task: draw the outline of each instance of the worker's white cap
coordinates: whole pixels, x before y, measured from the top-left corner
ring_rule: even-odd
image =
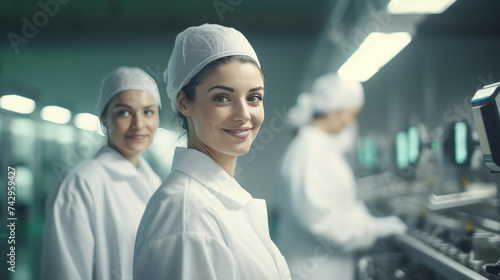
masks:
[[[155,100],[159,108],[161,108],[161,100],[158,88],[156,82],[151,76],[141,69],[137,67],[127,67],[123,66],[116,69],[105,77],[102,83],[97,106],[97,115],[100,117],[111,99],[117,94],[126,90],[142,90],[151,94]]]
[[[215,24],[203,24],[202,26],[190,27],[177,35],[173,51],[166,70],[164,74],[164,79],[167,84],[167,92],[168,96],[171,100],[171,105],[174,111],[178,111],[176,98],[179,91],[202,69],[208,64],[222,57],[237,55],[243,55],[252,58],[260,68],[260,63],[254,50],[243,34],[233,28],[226,27]]]
[[[97,116],[100,118],[104,110],[113,97],[120,92],[127,90],[141,90],[149,93],[152,95],[158,106],[161,110],[161,100],[157,84],[153,78],[143,70],[137,67],[127,67],[123,66],[116,69],[105,77],[102,83],[96,110],[97,110]],[[106,130],[103,126],[101,120],[101,127],[103,130],[104,135]]]
[[[307,124],[311,121],[315,113],[322,113],[340,111],[363,105],[364,103],[364,93],[362,85],[359,82],[344,80],[339,77],[336,74],[332,73],[320,77],[314,81],[310,93],[306,92],[299,95],[296,106],[291,108],[288,116],[290,123],[294,126],[299,126]]]

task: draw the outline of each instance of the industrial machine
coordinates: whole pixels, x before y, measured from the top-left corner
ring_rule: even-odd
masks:
[[[366,177],[357,184],[361,186],[362,197],[375,215],[397,215],[407,223],[409,229],[407,234],[380,241],[371,251],[361,253],[358,262],[358,279],[480,279],[500,280],[500,208],[498,199],[500,182],[500,173],[500,117],[498,109],[500,83],[481,88],[472,99],[472,108],[475,124],[466,119],[461,119],[442,125],[427,135],[427,129],[421,124],[414,124],[398,131],[394,137],[393,162],[394,168],[383,173]]]
[[[500,116],[499,105],[500,99],[499,95],[500,89],[500,83],[495,83],[484,87],[476,92],[472,99],[471,103],[473,115],[484,160],[486,166],[496,173],[500,173]],[[495,263],[486,265],[485,269],[490,279],[500,280],[500,256],[498,256],[499,247],[497,239],[497,246],[488,247],[489,250],[496,250],[497,255],[496,259],[499,260]],[[496,212],[492,206],[491,213],[496,215],[497,228],[500,224],[500,174],[496,174],[497,195]],[[495,257],[490,260],[495,262]]]

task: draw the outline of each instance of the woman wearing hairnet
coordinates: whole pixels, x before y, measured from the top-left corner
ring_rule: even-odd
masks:
[[[188,140],[187,148],[176,148],[171,173],[149,201],[138,229],[134,257],[134,276],[138,279],[214,279],[221,280],[289,279],[289,273],[285,260],[269,236],[266,205],[263,200],[255,199],[239,185],[233,177],[237,156],[245,154],[249,149],[259,130],[264,117],[263,99],[264,95],[264,82],[257,55],[245,37],[235,29],[213,24],[206,24],[189,28],[177,35],[173,52],[168,64],[167,93],[172,102],[172,108],[177,111],[187,130]]]
[[[162,182],[140,154],[150,146],[159,124],[160,97],[156,83],[147,73],[138,68],[120,67],[108,75],[103,81],[97,106],[97,112],[100,117],[102,127],[107,137],[107,145],[101,148],[94,158],[80,164],[68,173],[59,187],[53,190],[47,202],[47,218],[45,226],[42,265],[42,278],[47,280],[132,279],[133,254],[135,237],[140,220],[148,200]]]
[[[371,216],[361,201],[356,199],[356,189],[354,176],[345,157],[346,152],[355,141],[355,127],[356,117],[364,104],[364,96],[361,84],[342,80],[334,74],[328,74],[317,79],[313,84],[311,93],[304,93],[299,96],[297,105],[290,110],[290,120],[298,129],[298,134],[292,141],[285,154],[279,172],[277,189],[278,207],[281,218],[278,230],[276,243],[287,260],[293,279],[325,279],[348,280],[354,279],[354,251],[371,246],[376,239],[406,232],[406,226],[396,217],[376,218]]]

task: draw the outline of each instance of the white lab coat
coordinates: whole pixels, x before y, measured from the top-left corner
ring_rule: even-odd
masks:
[[[113,148],[105,145],[93,159],[80,164],[68,173],[61,185],[53,190],[46,204],[46,211],[47,217],[44,234],[44,244],[42,262],[42,279],[51,280],[79,280],[100,279],[104,280],[127,279],[132,279],[133,250],[138,226],[148,200],[161,183],[160,179],[153,171],[145,160],[140,156],[138,168],[136,168]]]
[[[137,279],[202,280],[224,280],[289,279],[290,275],[285,260],[269,236],[265,200],[255,199],[218,165],[206,155],[196,150],[178,147],[175,152],[172,168],[172,172],[151,199],[147,206],[137,234],[134,259],[134,275]]]
[[[341,140],[318,129],[311,126],[305,126],[300,129],[298,134],[287,149],[278,175],[277,194],[278,210],[281,218],[278,224],[276,243],[287,260],[293,279],[323,279],[350,280],[354,279],[354,250],[368,247],[374,243],[377,237],[375,231],[375,218],[370,215],[362,202],[358,201],[356,197],[355,180],[351,169],[344,155]]]

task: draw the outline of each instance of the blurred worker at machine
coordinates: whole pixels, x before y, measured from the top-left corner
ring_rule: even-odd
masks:
[[[364,93],[360,83],[342,80],[335,74],[328,74],[317,79],[313,84],[311,92],[301,94],[295,107],[290,110],[290,121],[298,128],[298,132],[285,153],[279,172],[277,189],[278,207],[280,218],[276,242],[286,259],[292,275],[292,279],[324,279],[351,280],[355,278],[354,250],[370,247],[379,238],[406,233],[406,225],[398,218],[394,216],[379,218],[371,216],[363,203],[356,198],[356,185],[354,176],[345,156],[346,152],[354,145],[356,134],[356,118],[364,103]]]
[[[269,236],[265,201],[254,198],[233,178],[237,156],[247,153],[261,126],[264,116],[264,80],[257,55],[247,39],[237,30],[215,24],[205,24],[198,26],[190,27],[177,35],[167,71],[167,92],[172,105],[187,132],[188,140],[187,148],[176,148],[171,173],[152,197],[148,204],[138,229],[134,257],[134,279],[205,280],[239,280],[290,279],[290,274],[285,260]]]
[[[53,190],[46,204],[47,221],[45,225],[42,264],[42,278],[47,280],[132,279],[133,252],[137,229],[148,200],[161,183],[160,179],[141,155],[151,144],[159,125],[159,113],[161,102],[157,85],[153,78],[141,69],[132,67],[120,67],[108,75],[103,81],[97,105],[97,111],[103,131],[107,136],[107,145],[101,148],[94,158],[80,164],[68,173],[61,185]]]

